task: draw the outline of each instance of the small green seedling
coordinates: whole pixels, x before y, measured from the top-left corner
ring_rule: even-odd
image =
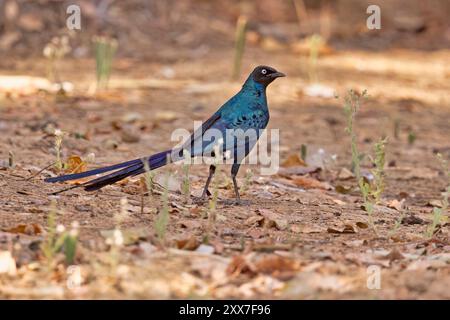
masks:
[[[183,162],[182,169],[183,173],[182,188],[182,193],[185,197],[185,201],[187,204],[190,200],[190,180],[189,176],[190,170],[190,162],[191,158],[190,155],[187,150],[183,150],[184,158],[185,159]]]
[[[300,155],[302,160],[306,163],[307,153],[307,145],[303,144],[301,146]]]
[[[308,71],[309,79],[311,83],[316,83],[318,80],[317,72],[317,68],[319,56],[319,51],[320,47],[324,45],[324,40],[320,35],[316,34],[313,34],[309,39],[309,50],[310,48],[309,57],[309,67]]]
[[[162,199],[163,206],[159,212],[158,216],[157,216],[154,224],[154,228],[157,236],[161,244],[164,245],[167,228],[169,221],[169,203],[168,192],[169,186],[170,172],[168,172],[165,179],[165,183],[164,190],[161,196],[161,201]]]
[[[410,145],[414,144],[415,140],[416,142],[416,138],[417,138],[415,133],[411,131],[408,134],[408,144]]]
[[[97,36],[93,38],[94,43],[96,63],[97,89],[107,89],[109,80],[112,68],[112,62],[118,46],[117,40],[106,37],[101,36]]]
[[[56,225],[56,218],[57,212],[56,205],[56,201],[52,200],[48,217],[48,231],[47,236],[41,247],[42,252],[47,261],[49,266],[53,266],[54,261],[56,254],[63,250],[65,257],[65,261],[67,265],[73,264],[75,257],[78,238],[78,223],[76,222],[72,223],[72,228],[68,233],[63,225]]]
[[[241,192],[244,193],[248,190],[251,184],[251,180],[253,176],[253,173],[251,169],[247,169],[246,172],[244,179],[244,182],[241,188]]]
[[[63,164],[61,154],[61,149],[63,138],[65,134],[64,132],[59,129],[55,129],[54,134],[55,138],[54,143],[54,147],[56,155],[55,167],[58,172],[60,172],[63,168]]]
[[[360,98],[367,98],[367,92],[365,91],[360,95],[352,90],[350,90],[345,97],[344,110],[347,120],[346,132],[350,135],[351,139],[352,169],[353,168],[363,200],[363,206],[368,215],[369,224],[377,235],[377,231],[373,219],[372,213],[373,215],[374,206],[380,202],[381,196],[385,186],[384,180],[385,178],[384,168],[385,162],[385,149],[387,142],[386,138],[382,139],[374,145],[375,158],[374,163],[376,168],[371,172],[374,177],[373,183],[371,183],[361,175],[361,161],[362,157],[358,150],[357,143],[357,137],[354,131],[354,125],[355,117],[361,105]]]
[[[437,157],[440,163],[442,169],[447,178],[447,186],[443,194],[442,205],[441,207],[433,207],[433,212],[432,221],[427,227],[425,234],[426,238],[431,239],[435,233],[439,225],[446,223],[449,217],[445,215],[449,207],[450,187],[450,170],[448,165],[448,161],[443,158],[442,154],[438,153]]]

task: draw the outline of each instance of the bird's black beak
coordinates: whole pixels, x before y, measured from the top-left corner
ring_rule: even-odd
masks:
[[[271,74],[270,73],[271,78],[275,78],[273,79],[280,77],[285,77],[286,75],[284,73],[280,72],[275,72]]]

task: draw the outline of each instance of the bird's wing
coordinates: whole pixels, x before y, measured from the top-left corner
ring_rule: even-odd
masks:
[[[191,155],[194,156],[201,154],[201,150],[194,150],[196,149],[203,148],[203,144],[196,143],[196,141],[202,141],[204,133],[209,129],[213,127],[221,118],[221,114],[219,111],[214,114],[208,119],[202,123],[202,126],[193,132],[189,139],[186,140],[181,147],[181,150],[185,149],[186,150],[190,150]]]

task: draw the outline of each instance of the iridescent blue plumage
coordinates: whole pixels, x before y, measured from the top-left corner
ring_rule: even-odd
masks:
[[[148,161],[149,167],[152,171],[173,161],[168,155],[179,154],[179,158],[183,157],[183,149],[188,151],[192,157],[199,156],[211,156],[218,141],[216,135],[210,139],[205,138],[212,132],[220,132],[223,139],[223,151],[229,151],[234,160],[231,171],[237,200],[239,200],[239,194],[236,181],[236,177],[240,164],[256,143],[259,138],[261,130],[265,129],[269,120],[269,113],[266,94],[266,88],[273,80],[285,75],[268,66],[259,66],[253,70],[238,93],[230,99],[223,105],[207,120],[202,125],[184,144],[181,148],[164,151],[146,158],[141,158],[110,166],[96,169],[85,172],[46,179],[47,182],[59,182],[78,179],[115,170],[111,173],[89,181],[80,185],[88,191],[96,190],[130,176],[134,176],[144,172],[144,161]],[[238,134],[231,139],[226,130],[236,131],[241,130],[245,132],[253,131],[257,134],[247,139],[240,139]],[[213,164],[210,168],[210,173],[203,191],[203,196],[209,195],[208,187],[215,170]],[[65,189],[55,193],[69,190]]]

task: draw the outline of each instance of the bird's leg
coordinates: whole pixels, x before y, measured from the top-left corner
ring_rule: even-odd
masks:
[[[201,197],[203,199],[210,196],[211,194],[209,190],[208,189],[210,183],[215,172],[216,168],[216,166],[215,165],[211,165],[209,169],[209,175],[205,184]]]
[[[231,171],[231,175],[233,182],[234,186],[234,190],[236,197],[236,204],[240,204],[241,202],[241,201],[237,184],[236,177],[240,167],[240,163],[236,163],[232,165]]]

